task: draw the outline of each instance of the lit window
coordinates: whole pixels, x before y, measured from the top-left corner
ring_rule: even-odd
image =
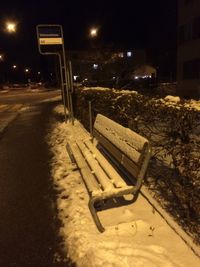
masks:
[[[93,69],[98,69],[98,64],[93,64]]]
[[[77,81],[77,79],[79,76],[78,75],[74,75],[73,77],[74,81]]]
[[[132,52],[130,51],[127,52],[127,57],[132,57]]]

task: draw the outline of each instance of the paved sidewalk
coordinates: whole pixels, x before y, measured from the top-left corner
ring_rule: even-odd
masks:
[[[33,267],[69,266],[60,251],[59,245],[61,240],[58,234],[59,228],[59,224],[55,202],[55,193],[51,179],[49,163],[51,156],[45,139],[48,131],[51,117],[52,104],[47,103],[42,105],[33,107],[21,113],[9,126],[0,140],[0,267],[7,267],[15,266],[26,267]]]

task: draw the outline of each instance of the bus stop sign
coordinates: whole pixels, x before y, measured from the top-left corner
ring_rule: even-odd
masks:
[[[63,43],[63,38],[62,29],[60,25],[38,25],[37,29],[38,39],[39,45],[62,45]]]

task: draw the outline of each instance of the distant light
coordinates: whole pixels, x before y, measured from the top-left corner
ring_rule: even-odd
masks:
[[[136,80],[140,78],[137,76],[135,76],[134,79],[136,79]]]
[[[50,72],[50,76],[53,76],[52,72],[51,74]]]
[[[74,75],[73,78],[75,82],[79,76],[78,75]]]
[[[122,52],[121,52],[117,55],[121,58],[125,57],[124,56],[124,53]]]
[[[40,75],[42,73],[38,71],[38,75]]]
[[[15,65],[13,65],[12,68],[15,69],[18,67]]]
[[[6,27],[7,31],[11,33],[16,32],[16,23],[11,22],[7,22],[6,25]]]
[[[0,60],[3,61],[4,57],[1,53],[0,56]]]
[[[96,69],[94,70],[98,69],[99,65],[98,67],[98,64],[93,64],[93,69]]]
[[[141,77],[144,79],[151,78],[151,75],[145,75]]]
[[[90,31],[90,36],[92,37],[96,37],[98,33],[98,29],[96,28],[91,28]]]
[[[127,52],[127,57],[132,57],[132,52],[130,51]]]
[[[28,73],[29,71],[28,67],[27,69],[26,67],[25,72]]]

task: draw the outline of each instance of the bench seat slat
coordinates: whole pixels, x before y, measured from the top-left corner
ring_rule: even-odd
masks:
[[[118,189],[119,188],[126,186],[126,184],[119,174],[117,172],[113,167],[104,157],[100,152],[92,143],[90,140],[85,141],[85,143],[88,148],[93,154],[93,155],[97,160],[101,166],[107,174],[111,180],[115,185]]]
[[[122,152],[121,152],[111,143],[98,132],[94,130],[94,135],[102,146],[115,158],[118,164],[120,164],[126,168],[127,165],[131,166],[131,168],[129,168],[129,172],[136,178],[137,178],[139,171],[139,169],[137,165],[132,161],[128,159],[125,155],[123,156]],[[129,161],[129,165],[128,163]]]
[[[77,144],[79,148],[83,154],[87,162],[90,167],[94,172],[94,173],[102,187],[104,191],[109,191],[115,187],[113,185],[109,178],[98,163],[96,159],[93,156],[91,152],[90,152],[82,141],[77,141]]]
[[[102,193],[102,191],[100,187],[88,166],[84,158],[80,152],[76,144],[68,144],[72,152],[78,166],[82,175],[84,181],[89,192],[93,197]]]

